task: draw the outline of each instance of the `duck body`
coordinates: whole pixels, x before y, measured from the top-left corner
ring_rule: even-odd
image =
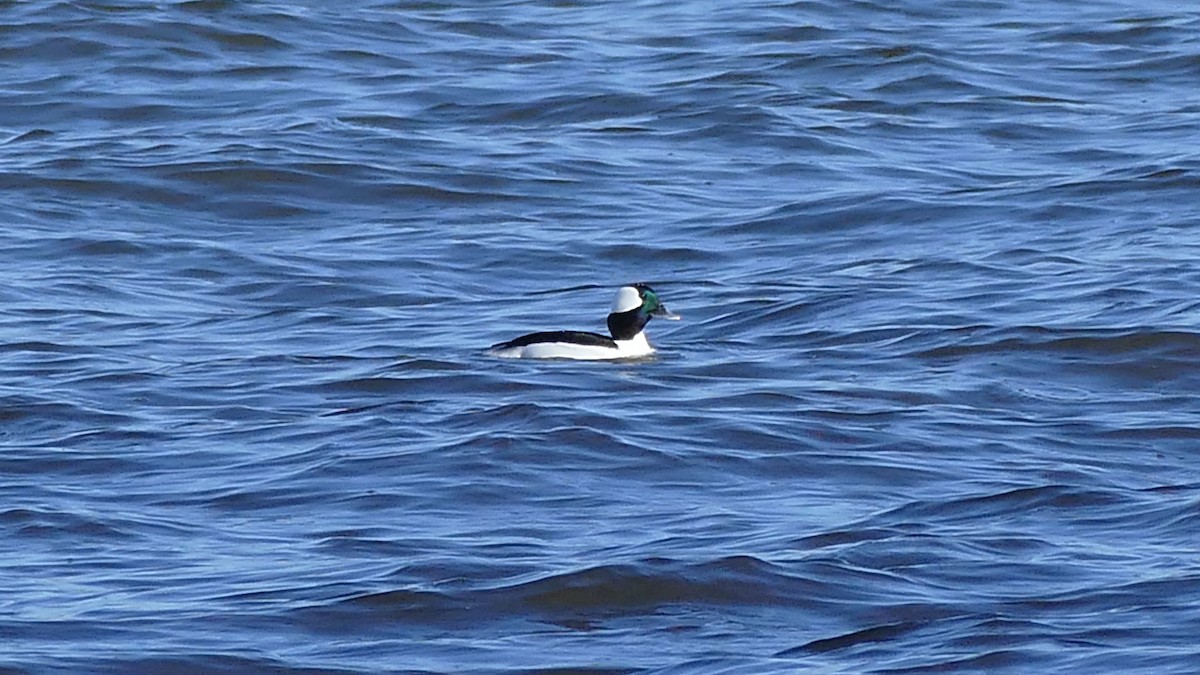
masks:
[[[636,284],[620,288],[607,320],[610,336],[580,331],[549,331],[532,333],[509,341],[493,345],[490,351],[492,355],[504,358],[523,358],[601,360],[627,359],[649,356],[655,352],[644,334],[644,328],[653,316],[677,320],[679,316],[672,313],[659,301],[655,292],[647,284]]]
[[[492,347],[491,353],[502,358],[534,358],[590,360],[603,360],[644,357],[655,352],[642,332],[630,340],[617,340],[595,333],[572,331],[550,331],[530,334]]]

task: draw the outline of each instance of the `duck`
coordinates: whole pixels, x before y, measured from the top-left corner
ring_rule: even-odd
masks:
[[[651,287],[643,282],[623,286],[618,289],[607,318],[609,336],[583,331],[556,331],[536,332],[493,345],[488,352],[494,356],[506,358],[605,360],[640,358],[654,354],[655,350],[646,338],[644,330],[651,318],[658,317],[670,320],[680,320],[680,316],[668,310]]]

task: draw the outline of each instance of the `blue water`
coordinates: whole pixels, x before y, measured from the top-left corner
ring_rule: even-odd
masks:
[[[1182,2],[885,1],[633,2],[138,2],[0,2],[0,581],[0,673],[738,673],[1059,672],[1196,673],[1200,664],[1200,220],[1200,10]],[[646,280],[684,321],[650,323],[655,358],[625,363],[526,362],[488,358],[487,345],[538,329],[600,330],[616,286]]]

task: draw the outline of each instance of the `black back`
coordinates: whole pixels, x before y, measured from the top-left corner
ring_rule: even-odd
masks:
[[[547,331],[529,334],[512,340],[494,345],[491,349],[504,349],[525,346],[538,343],[568,343],[617,349],[614,339],[595,333],[576,331]]]

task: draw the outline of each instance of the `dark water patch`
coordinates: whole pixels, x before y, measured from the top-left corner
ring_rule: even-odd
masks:
[[[90,539],[107,542],[128,536],[123,530],[94,517],[78,513],[60,513],[26,509],[11,509],[0,513],[0,523],[10,530],[11,536],[32,540],[43,540],[57,538],[70,541],[77,545],[83,541]]]
[[[1020,337],[1000,337],[984,344],[940,347],[915,355],[926,358],[959,357],[978,354],[1036,349],[1059,355],[1086,357],[1109,357],[1116,358],[1136,355],[1141,357],[1154,356],[1188,359],[1200,352],[1200,337],[1193,333],[1178,331],[1147,331],[1115,328],[1101,331],[1085,330],[1072,331],[1031,326],[1020,328]]]
[[[35,438],[66,425],[99,428],[119,427],[137,421],[134,417],[122,413],[109,411],[86,405],[20,396],[7,396],[0,403],[6,423],[6,431],[14,437],[28,439]]]
[[[1028,598],[1020,601],[1020,607],[1044,614],[1053,609],[1061,609],[1070,614],[1077,614],[1101,611],[1108,612],[1116,611],[1127,612],[1137,608],[1172,613],[1195,614],[1194,610],[1185,609],[1171,602],[1150,601],[1147,607],[1146,598],[1174,598],[1185,597],[1195,589],[1200,580],[1196,575],[1183,572],[1114,586],[1083,587],[1037,599]]]
[[[343,599],[333,609],[338,610],[349,609],[355,612],[363,611],[390,621],[404,621],[417,623],[451,621],[456,617],[458,621],[466,620],[470,608],[457,602],[453,598],[441,593],[430,591],[404,590],[391,590],[359,595]],[[315,625],[327,625],[331,627],[336,625],[327,623],[328,617],[323,616],[326,610],[315,608],[309,612],[315,617]]]
[[[488,118],[497,123],[521,125],[535,123],[568,124],[573,125],[588,124],[615,119],[636,118],[656,113],[654,99],[618,93],[589,96],[581,99],[576,97],[558,97],[538,100],[532,104],[511,104],[500,106]]]
[[[106,659],[73,665],[95,668],[97,673],[164,674],[181,675],[205,673],[229,673],[270,672],[282,675],[347,675],[359,671],[334,667],[311,668],[307,667],[290,667],[286,661],[265,656],[254,658],[227,654],[218,652],[208,653],[201,652],[184,657],[174,656],[155,656],[126,659]],[[398,670],[389,672],[416,674],[429,671],[409,670]]]
[[[971,656],[954,658],[938,659],[918,665],[904,668],[885,669],[878,672],[891,673],[904,673],[927,672],[931,670],[947,670],[970,669],[991,670],[1018,667],[1037,655],[1037,650],[1032,649],[1027,651],[1023,650],[1002,649]]]
[[[183,166],[158,167],[159,171],[167,168],[166,177],[210,188],[222,189],[252,187],[257,190],[266,187],[313,186],[319,184],[320,175],[307,172],[264,167],[258,168],[247,166],[230,166],[228,162],[221,161]]]
[[[653,613],[671,605],[741,605],[788,604],[818,582],[797,578],[766,562],[748,557],[733,557],[695,565],[685,565],[669,560],[646,560],[627,565],[609,565],[575,571],[498,587],[450,593],[412,590],[391,590],[337,601],[341,608],[359,608],[397,620],[438,623],[451,617],[460,622],[473,612],[479,620],[504,620],[515,613],[529,613],[538,619],[589,625],[623,616]]]
[[[993,494],[967,497],[955,500],[940,500],[931,504],[916,503],[904,506],[884,516],[887,521],[895,519],[912,522],[931,522],[938,514],[949,514],[955,519],[976,520],[982,518],[995,518],[1045,510],[1064,510],[1095,509],[1114,506],[1121,503],[1121,499],[1112,493],[1098,490],[1084,491],[1063,486],[1039,486],[1017,488]]]
[[[66,195],[68,199],[84,199],[131,198],[151,204],[176,207],[189,201],[183,194],[177,191],[145,185],[131,185],[118,181],[81,178],[35,178],[3,172],[0,176],[0,188],[14,190],[27,190],[33,195],[54,193]]]
[[[821,652],[848,649],[864,643],[890,641],[922,628],[920,624],[906,622],[870,627],[837,637],[815,640],[804,645],[780,652],[777,656],[789,656],[801,654],[808,652]]]
[[[33,129],[14,136],[5,141],[4,144],[43,140],[54,136],[54,132],[43,129]]]
[[[79,348],[74,345],[59,344],[51,342],[36,341],[18,342],[0,345],[0,351],[18,353],[24,352],[47,353],[75,353]]]
[[[534,611],[581,613],[603,616],[611,613],[642,612],[661,605],[678,603],[757,604],[771,602],[776,592],[772,585],[753,584],[758,575],[770,575],[769,566],[761,561],[747,558],[722,560],[680,576],[658,569],[660,562],[648,561],[633,567],[601,567],[535,581],[504,591],[505,595],[514,594]]]
[[[0,48],[0,57],[13,60],[58,61],[93,58],[107,54],[110,48],[109,44],[99,41],[69,36],[57,38],[26,42],[16,47]]]
[[[187,0],[178,4],[178,8],[190,11],[203,12],[220,12],[229,10],[237,7],[237,3],[230,0]]]
[[[77,240],[73,248],[77,254],[88,256],[136,256],[145,255],[149,249],[127,240]]]

